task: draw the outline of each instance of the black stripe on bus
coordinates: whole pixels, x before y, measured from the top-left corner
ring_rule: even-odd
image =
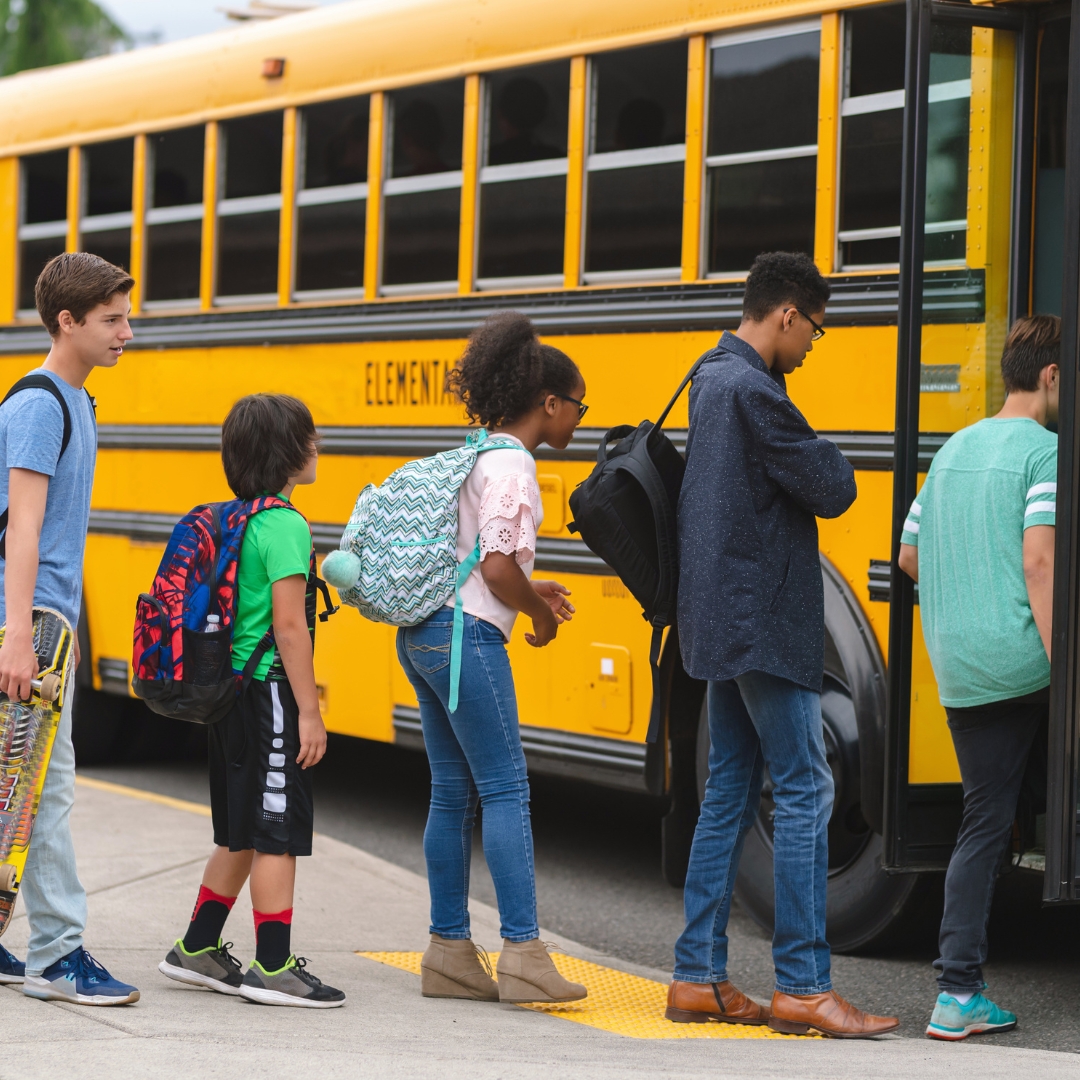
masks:
[[[743,283],[703,283],[506,295],[478,295],[440,299],[364,302],[324,307],[274,309],[254,312],[218,311],[178,315],[149,315],[131,320],[135,338],[130,348],[179,348],[402,340],[461,339],[492,312],[510,309],[524,311],[544,334],[633,333],[735,329],[740,319]],[[828,326],[896,325],[898,307],[898,273],[831,277],[832,294],[828,307]],[[984,274],[982,270],[929,271],[925,277],[923,312],[927,323],[980,323],[985,319]],[[50,340],[41,326],[0,326],[0,355],[44,353]]]
[[[369,457],[416,458],[455,448],[462,444],[464,428],[430,426],[368,427],[326,426],[320,429],[322,454]],[[99,449],[133,450],[216,451],[220,450],[220,427],[216,425],[100,425],[98,432]],[[891,471],[893,463],[893,436],[891,432],[819,432],[837,445],[855,469],[867,471]],[[539,460],[595,461],[600,441],[606,432],[605,428],[579,428],[571,444],[564,451],[542,446],[534,454]],[[920,437],[920,469],[927,469],[933,456],[948,437],[948,433],[923,433]],[[685,452],[687,429],[673,428],[665,431],[680,452]]]
[[[163,545],[167,542],[181,514],[92,509],[90,513],[89,532],[98,535],[121,536],[132,540]],[[550,572],[613,576],[614,572],[581,541],[574,539],[538,536],[537,543],[536,569]],[[321,554],[337,549],[345,527],[344,523],[310,522],[315,550]]]

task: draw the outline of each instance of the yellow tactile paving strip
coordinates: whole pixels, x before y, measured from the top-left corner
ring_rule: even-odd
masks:
[[[705,1024],[677,1024],[665,1019],[667,987],[663,984],[564,954],[553,953],[552,958],[561,974],[570,980],[584,984],[589,990],[588,998],[579,1003],[522,1005],[521,1007],[624,1036],[642,1039],[680,1039],[693,1038],[778,1039],[801,1038],[776,1032],[763,1025],[742,1025],[713,1022]],[[359,952],[357,955],[419,975],[422,954],[418,952]],[[493,952],[490,956],[493,966],[497,963],[498,954]]]

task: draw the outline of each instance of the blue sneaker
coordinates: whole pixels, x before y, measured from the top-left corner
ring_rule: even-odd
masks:
[[[25,964],[19,961],[0,944],[0,984],[23,984],[25,975]]]
[[[24,995],[44,1000],[58,1000],[87,1005],[105,1006],[132,1003],[139,1000],[140,993],[135,987],[115,980],[84,948],[79,947],[47,968],[40,976],[26,976],[23,985]]]
[[[1001,1032],[1013,1029],[1018,1021],[1015,1014],[1001,1008],[980,993],[975,994],[965,1005],[961,1005],[952,995],[942,992],[938,997],[926,1034],[931,1038],[949,1041],[960,1041],[974,1034]]]

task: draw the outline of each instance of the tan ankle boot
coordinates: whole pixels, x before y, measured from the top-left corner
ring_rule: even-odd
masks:
[[[513,1003],[562,1002],[583,999],[588,995],[585,987],[567,980],[559,973],[552,961],[545,944],[537,938],[526,942],[504,941],[497,967],[499,1001]]]
[[[430,943],[421,961],[421,990],[424,997],[473,999],[487,1001],[499,1001],[499,990],[491,975],[491,965],[485,951],[474,944],[471,939],[446,939],[432,933]]]

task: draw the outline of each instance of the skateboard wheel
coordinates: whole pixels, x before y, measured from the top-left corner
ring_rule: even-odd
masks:
[[[9,864],[4,864],[0,866],[0,891],[9,892],[13,891],[16,879],[16,866]]]
[[[47,674],[41,678],[41,684],[40,695],[43,701],[51,702],[55,702],[59,696],[61,688],[61,680],[59,676],[55,674]]]

